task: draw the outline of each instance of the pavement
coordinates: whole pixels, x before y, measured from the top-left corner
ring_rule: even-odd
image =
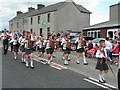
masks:
[[[2,53],[3,58],[2,59],[2,87],[5,88],[44,88],[98,88],[111,89],[116,89],[117,87],[117,80],[110,71],[108,73],[105,78],[106,78],[107,83],[103,84],[99,83],[98,80],[98,73],[95,69],[95,66],[97,62],[95,58],[87,58],[87,60],[89,64],[87,65],[83,65],[83,62],[81,58],[81,64],[76,64],[76,60],[77,56],[76,57],[76,52],[71,52],[70,59],[71,57],[71,61],[70,61],[68,66],[66,66],[64,65],[64,61],[61,59],[63,54],[63,52],[59,51],[60,52],[56,52],[56,54],[57,58],[53,58],[53,61],[51,65],[50,66],[45,64],[44,62],[40,61],[40,58],[35,58],[35,69],[26,68],[25,65],[22,64],[20,60],[20,54],[18,57],[19,60],[15,61],[13,58],[13,53],[9,52],[5,57]],[[111,66],[114,71],[114,72],[117,76],[117,66],[113,65]],[[37,57],[37,52],[35,52],[34,53]],[[46,54],[45,57],[46,58],[47,58]],[[1,48],[0,51],[2,51]]]

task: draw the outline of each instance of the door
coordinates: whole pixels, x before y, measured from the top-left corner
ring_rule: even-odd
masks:
[[[40,28],[40,35],[42,35],[42,28]]]

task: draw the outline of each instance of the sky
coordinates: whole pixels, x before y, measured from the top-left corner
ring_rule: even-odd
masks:
[[[4,28],[9,29],[9,20],[10,20],[16,16],[16,11],[28,12],[26,11],[28,11],[28,7],[32,7],[31,6],[35,8],[37,8],[37,4],[39,3],[40,4],[45,4],[43,5],[47,6],[51,4],[57,3],[63,1],[67,1],[65,0],[0,0],[0,30],[3,30]],[[90,16],[90,25],[93,25],[101,22],[108,21],[109,19],[109,6],[116,4],[120,1],[118,0],[73,0],[76,4],[80,4],[81,5],[87,9],[91,12],[93,13]]]

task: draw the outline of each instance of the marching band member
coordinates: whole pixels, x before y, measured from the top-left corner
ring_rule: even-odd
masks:
[[[20,51],[22,55],[21,61],[22,63],[26,61],[25,58],[25,42],[24,42],[26,38],[27,34],[27,32],[23,32],[22,36],[19,38],[20,47]]]
[[[53,36],[54,48],[53,57],[56,58],[56,54],[55,54],[57,50],[58,46],[58,42],[56,38],[56,35]]]
[[[66,51],[64,50],[66,49],[63,45],[65,41],[65,36],[62,36],[60,39],[60,44],[62,48],[62,51]],[[65,60],[64,55],[66,53],[63,53],[62,61],[63,60]],[[68,61],[70,61],[70,54],[68,57]]]
[[[12,39],[13,41],[15,32],[13,30],[10,34],[10,39],[12,40],[9,41],[11,49],[11,53],[13,50],[13,44]]]
[[[100,70],[99,71],[99,82],[104,83],[106,83],[104,76],[108,73],[108,68],[109,70],[107,63],[108,65],[107,58],[107,52],[105,48],[105,41],[103,40],[100,41],[100,46],[99,50],[97,50],[96,54],[96,58],[98,58],[96,66],[96,69]]]
[[[68,65],[69,63],[68,62],[68,58],[70,53],[71,47],[70,38],[70,34],[68,33],[66,33],[64,42],[62,42],[63,44],[64,52],[64,56],[65,60],[64,61],[64,65]]]
[[[13,47],[14,55],[14,59],[17,60],[17,56],[19,49],[19,44],[17,34],[14,34],[13,43]]]
[[[4,55],[6,55],[8,50],[9,44],[8,46],[9,42],[9,39],[10,37],[7,32],[5,28],[0,37],[2,38],[3,42],[4,51]]]
[[[83,61],[84,61],[84,65],[88,65],[87,60],[86,62],[85,52],[84,45],[85,47],[85,42],[82,37],[81,32],[79,36],[76,40],[75,43],[77,43],[77,49],[78,57],[76,63],[79,64],[80,64],[80,53],[82,53]]]
[[[40,57],[44,57],[45,49],[44,37],[43,36],[39,36],[39,41],[35,43],[38,45],[39,45],[39,50],[38,48],[39,52],[39,55]]]
[[[46,46],[46,49],[48,56],[47,64],[51,64],[53,51],[54,51],[53,46],[54,48],[54,43],[52,39],[52,36],[50,35],[49,34]]]
[[[29,58],[30,60],[30,67],[33,68],[34,68],[33,61],[34,56],[33,53],[33,48],[35,39],[32,37],[30,36],[32,36],[30,32],[27,34],[27,36],[25,42],[25,52],[26,56],[25,54],[26,58],[26,67],[29,67],[28,60]],[[31,40],[31,38],[32,38],[32,39]]]

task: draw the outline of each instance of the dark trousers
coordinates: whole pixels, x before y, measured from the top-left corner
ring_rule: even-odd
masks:
[[[13,43],[10,43],[11,49],[12,52],[13,50]]]
[[[3,42],[4,54],[7,54],[8,48],[8,40],[3,40]]]
[[[119,67],[118,74],[118,90],[120,90],[120,69]]]

